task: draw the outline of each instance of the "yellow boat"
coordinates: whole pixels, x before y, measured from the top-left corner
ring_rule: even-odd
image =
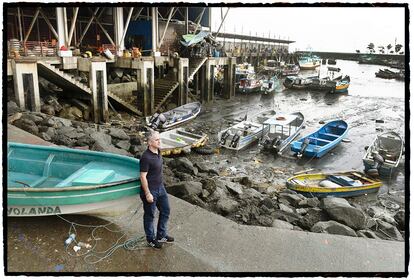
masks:
[[[363,173],[356,171],[349,171],[347,172],[324,173],[308,174],[303,174],[291,177],[287,179],[287,187],[290,189],[309,197],[325,197],[329,196],[340,197],[350,197],[363,195],[365,194],[377,192],[382,184],[382,182],[368,177]]]

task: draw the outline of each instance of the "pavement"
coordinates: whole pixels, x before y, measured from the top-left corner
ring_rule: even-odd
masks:
[[[346,236],[278,229],[267,227],[240,225],[226,218],[193,205],[173,196],[169,195],[171,210],[169,225],[169,233],[177,239],[173,245],[168,244],[161,250],[141,250],[131,252],[127,251],[120,253],[120,262],[123,266],[107,266],[95,267],[95,271],[150,272],[317,272],[405,272],[405,242],[399,242],[350,237]],[[129,237],[143,235],[141,202],[137,198],[138,217],[133,220],[117,220],[118,225],[125,230]],[[42,144],[35,136],[26,134],[12,126],[8,126],[8,141]],[[78,267],[76,271],[84,270]],[[118,263],[116,258],[113,263]]]

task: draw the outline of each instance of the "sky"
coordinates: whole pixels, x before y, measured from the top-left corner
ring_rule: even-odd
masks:
[[[405,18],[403,7],[262,7],[231,7],[221,30],[222,32],[249,35],[249,31],[253,35],[269,37],[274,38],[289,39],[297,42],[290,44],[289,51],[302,50],[348,52],[354,52],[358,49],[362,52],[367,52],[368,43],[373,43],[376,47],[381,45],[385,47],[389,44],[394,45],[395,39],[404,46]],[[221,12],[219,7],[212,9],[212,31],[216,31],[220,24]],[[228,8],[223,6],[223,16]]]

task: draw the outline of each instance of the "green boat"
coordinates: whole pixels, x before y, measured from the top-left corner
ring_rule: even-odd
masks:
[[[22,144],[9,142],[7,153],[7,216],[44,216],[60,214],[84,214],[100,216],[119,215],[137,201],[141,188],[139,177],[139,160],[129,157],[114,154],[58,147]]]

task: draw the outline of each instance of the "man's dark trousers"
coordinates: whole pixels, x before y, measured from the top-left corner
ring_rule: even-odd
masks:
[[[153,203],[148,203],[145,197],[145,194],[141,193],[140,197],[143,202],[144,214],[143,220],[145,233],[148,242],[155,239],[158,240],[162,238],[167,236],[167,224],[169,217],[170,209],[167,192],[162,184],[159,188],[151,188],[149,189],[154,199]],[[155,236],[154,227],[154,221],[155,211],[157,207],[159,211],[159,216],[157,228],[157,236]]]

